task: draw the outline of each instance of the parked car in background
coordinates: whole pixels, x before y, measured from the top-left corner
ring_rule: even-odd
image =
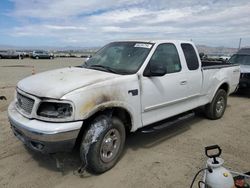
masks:
[[[54,57],[54,55],[53,54],[46,51],[33,51],[31,57],[35,59],[53,59]]]
[[[229,59],[229,62],[235,64],[239,64],[240,66],[240,72],[241,70],[239,85],[238,89],[239,88],[250,88],[250,48],[243,48],[241,49]]]
[[[23,54],[19,53],[14,50],[1,50],[0,53],[0,59],[23,59]]]

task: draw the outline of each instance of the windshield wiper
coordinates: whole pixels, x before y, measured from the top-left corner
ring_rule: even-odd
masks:
[[[109,72],[118,74],[118,71],[115,70],[107,66],[101,65],[91,65],[87,68],[98,70],[103,70]]]

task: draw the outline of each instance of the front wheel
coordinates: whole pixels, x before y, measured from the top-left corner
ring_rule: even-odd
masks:
[[[84,135],[83,138],[80,149],[80,156],[83,161],[87,164],[87,168],[91,171],[95,173],[102,173],[112,168],[118,161],[122,153],[124,147],[125,141],[125,128],[123,122],[119,118],[115,117],[110,117],[106,115],[100,115],[93,120],[89,128]]]
[[[211,103],[207,104],[205,107],[206,116],[210,119],[214,120],[219,119],[222,117],[225,111],[227,104],[227,94],[225,90],[221,89],[219,89],[216,93]]]

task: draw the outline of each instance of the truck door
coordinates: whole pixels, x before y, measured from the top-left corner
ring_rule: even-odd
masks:
[[[186,62],[187,69],[186,73],[187,79],[186,86],[187,84],[187,90],[186,97],[188,97],[190,104],[188,105],[193,106],[193,108],[197,107],[197,105],[199,105],[197,98],[200,97],[202,87],[203,77],[202,79],[201,64],[198,58],[198,54],[195,50],[195,49],[192,44],[186,43],[182,43],[181,45],[182,51],[183,49],[184,58]]]
[[[171,43],[166,43],[158,45],[147,66],[143,73],[149,69],[151,65],[160,64],[166,68],[167,73],[162,76],[142,76],[141,81],[141,94],[142,116],[142,122],[144,126],[149,124],[166,118],[179,113],[184,112],[186,108],[183,104],[186,100],[185,99],[187,91],[186,76],[182,70],[182,68],[178,52],[175,45]]]

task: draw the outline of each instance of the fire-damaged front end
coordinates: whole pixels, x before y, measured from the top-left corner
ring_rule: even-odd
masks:
[[[17,88],[15,100],[11,103],[8,109],[8,115],[12,130],[16,137],[18,137],[25,145],[34,150],[45,153],[52,153],[62,151],[70,151],[73,147],[83,121],[73,121],[74,107],[71,101],[63,100],[58,100],[44,99],[34,96],[23,91]]]
[[[134,117],[132,123],[140,127],[140,107],[138,78],[137,75],[121,75],[76,67],[70,67],[41,73],[27,78],[20,81],[17,86],[15,98],[13,102],[9,105],[8,111],[8,115],[11,126],[14,133],[25,145],[34,150],[44,153],[54,153],[64,151],[70,151],[74,148],[75,144],[85,120],[97,112],[112,108],[120,108],[128,111]],[[134,89],[138,92],[135,96],[128,92],[128,88]],[[137,127],[132,127],[131,130],[137,129]]]

